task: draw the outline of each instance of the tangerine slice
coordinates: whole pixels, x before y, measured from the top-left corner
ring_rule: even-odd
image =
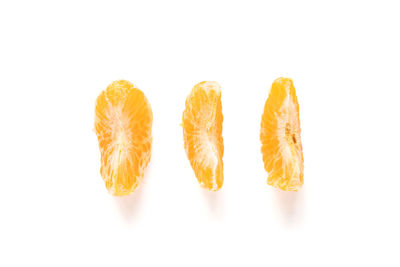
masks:
[[[206,81],[196,84],[186,100],[185,107],[182,118],[182,122],[184,143],[186,153],[196,177],[201,186],[212,191],[216,191],[220,189],[223,183],[223,158],[224,149],[222,133],[222,124],[223,120],[221,98],[221,88],[219,84],[215,82]]]
[[[262,117],[260,138],[262,146],[261,150],[263,157],[264,167],[268,174],[267,184],[279,188],[286,191],[296,191],[302,187],[304,181],[303,180],[304,167],[302,145],[300,137],[301,133],[299,115],[299,107],[295,89],[292,80],[288,78],[278,78],[273,83],[267,100],[265,104],[264,111]]]
[[[127,81],[122,80],[113,82],[106,90],[101,92],[96,101],[95,114],[95,131],[98,139],[101,156],[101,167],[100,172],[105,183],[107,189],[112,195],[119,196],[128,195],[132,193],[138,185],[142,179],[144,171],[150,160],[151,156],[152,134],[152,109],[144,93]]]

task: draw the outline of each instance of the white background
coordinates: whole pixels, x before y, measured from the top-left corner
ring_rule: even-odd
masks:
[[[399,266],[400,184],[400,136],[399,77],[400,63],[399,7],[395,1],[292,1],[151,1],[101,2],[67,1],[62,4],[55,1],[0,1],[0,163],[0,266],[346,266]],[[131,197],[119,198],[109,196],[100,175],[100,155],[93,127],[95,101],[98,94],[116,79],[128,79],[144,91],[151,104],[154,113],[152,159],[141,187]],[[260,152],[259,131],[263,107],[273,80],[281,76],[293,78],[299,101],[305,164],[305,186],[299,193],[285,193],[268,186]],[[222,86],[225,182],[219,193],[209,193],[199,187],[184,151],[180,123],[186,97],[194,85],[202,80],[215,80]]]

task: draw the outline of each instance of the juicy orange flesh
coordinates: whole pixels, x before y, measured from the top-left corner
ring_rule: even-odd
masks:
[[[130,82],[121,80],[113,82],[107,89],[100,94],[96,101],[95,116],[95,131],[98,138],[101,155],[101,167],[100,171],[108,191],[113,195],[119,196],[131,194],[142,179],[144,170],[148,165],[151,155],[151,149],[152,137],[151,133],[152,123],[152,111],[150,105],[142,91],[134,87]]]
[[[262,145],[261,151],[263,156],[264,166],[268,174],[267,184],[283,189],[281,190],[296,191],[303,186],[303,175],[304,171],[302,145],[300,135],[301,134],[299,116],[299,107],[295,90],[292,80],[287,78],[277,78],[274,82],[265,105],[262,117],[260,138]]]
[[[213,191],[220,189],[223,183],[223,158],[224,148],[222,134],[222,123],[223,121],[220,86],[215,82],[201,82],[194,87],[186,100],[186,104],[182,120],[184,143],[187,156],[198,180],[203,187]]]

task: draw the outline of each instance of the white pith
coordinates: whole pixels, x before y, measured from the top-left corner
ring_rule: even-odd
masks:
[[[211,90],[215,91],[219,96],[221,93],[221,89],[220,85],[216,82],[212,81],[207,81],[202,84],[202,87],[206,92],[208,95]]]
[[[111,122],[110,128],[112,135],[112,143],[106,148],[112,150],[111,155],[108,159],[106,166],[109,166],[110,175],[106,175],[106,181],[113,180],[110,190],[112,194],[116,192],[116,183],[114,180],[116,176],[121,163],[127,159],[129,159],[128,154],[131,147],[131,143],[129,138],[127,134],[128,125],[128,120],[122,112],[122,107],[118,106],[109,109],[106,115]],[[122,187],[118,191],[125,191]]]
[[[295,148],[295,144],[287,137],[286,132],[286,124],[290,125],[294,135],[295,135],[297,140],[300,140],[298,133],[296,131],[298,128],[298,123],[296,119],[297,113],[296,106],[292,97],[290,93],[290,85],[286,83],[285,87],[286,93],[286,97],[281,107],[279,112],[280,116],[277,116],[277,124],[278,124],[276,136],[278,137],[279,143],[279,149],[282,156],[283,162],[282,161],[283,166],[282,168],[292,174],[292,178],[291,183],[295,184],[300,183],[300,179],[301,167],[299,151]]]
[[[212,178],[211,176],[212,190],[216,190],[218,186],[216,180],[216,171],[218,164],[218,154],[217,149],[214,143],[210,140],[209,136],[206,133],[201,135],[201,139],[203,139],[199,142],[204,145],[202,147],[197,155],[196,160],[198,162],[205,167],[211,168],[213,173]]]

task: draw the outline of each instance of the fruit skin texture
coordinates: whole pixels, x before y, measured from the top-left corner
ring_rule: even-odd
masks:
[[[185,109],[183,113],[182,120],[183,133],[185,150],[196,177],[201,186],[212,191],[216,191],[220,189],[223,183],[223,158],[224,149],[222,133],[222,125],[223,119],[222,110],[220,85],[215,82],[204,81],[195,85],[186,100]]]
[[[140,182],[151,157],[152,133],[152,124],[153,118],[151,106],[143,93],[131,83],[123,80],[113,82],[110,86],[97,97],[95,112],[95,131],[98,139],[101,156],[101,167],[100,172],[105,183],[107,189],[112,195],[119,196],[129,195],[133,192]]]
[[[301,188],[303,184],[304,164],[301,140],[301,133],[299,115],[299,107],[294,86],[292,80],[288,78],[278,78],[273,83],[267,100],[265,104],[264,111],[262,117],[260,138],[262,145],[261,150],[263,157],[264,167],[268,174],[267,184],[279,188],[286,191],[296,191]]]

